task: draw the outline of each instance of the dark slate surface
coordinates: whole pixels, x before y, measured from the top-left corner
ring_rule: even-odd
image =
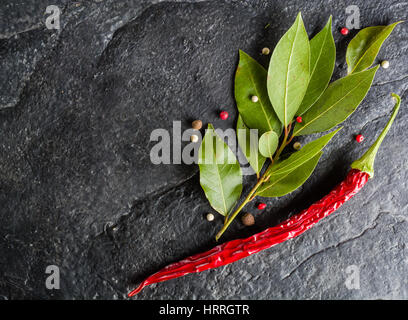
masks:
[[[212,224],[203,219],[210,208],[199,186],[197,165],[152,165],[149,158],[151,131],[156,128],[171,128],[173,120],[180,120],[184,130],[195,117],[221,128],[234,127],[236,116],[233,95],[233,78],[239,47],[266,65],[268,58],[258,54],[264,46],[273,47],[293,21],[298,11],[302,11],[310,37],[314,35],[332,13],[338,54],[334,79],[345,74],[345,47],[352,35],[344,38],[337,31],[345,22],[345,8],[352,3],[360,7],[362,27],[407,19],[408,5],[401,1],[247,1],[162,2],[158,1],[20,1],[1,1],[0,8],[0,138],[0,297],[4,299],[40,298],[51,299],[124,299],[127,292],[146,276],[169,263],[212,247],[214,235],[223,222],[219,215]],[[406,128],[408,121],[405,103],[377,158],[375,178],[349,203],[310,231],[298,238],[231,265],[148,287],[135,299],[375,299],[408,298],[407,163]],[[392,67],[379,70],[371,90],[357,111],[344,124],[344,128],[329,145],[315,173],[302,188],[288,196],[267,201],[268,209],[259,214],[251,204],[247,209],[255,213],[256,225],[245,230],[237,221],[226,235],[225,240],[249,235],[279,222],[317,200],[344,177],[352,160],[361,154],[384,125],[392,106],[388,93],[395,92],[405,98],[408,85],[407,27],[406,23],[398,26],[381,51],[378,60],[389,59]],[[57,4],[62,10],[61,31],[47,30],[44,25],[46,5]],[[61,269],[61,289],[49,291],[45,286],[45,268],[53,263]],[[354,264],[360,268],[360,290],[347,290],[345,268]],[[216,118],[220,109],[228,110],[232,116],[225,123]],[[362,145],[355,144],[353,135],[362,132],[367,138]],[[248,177],[246,183],[253,183],[254,177]]]

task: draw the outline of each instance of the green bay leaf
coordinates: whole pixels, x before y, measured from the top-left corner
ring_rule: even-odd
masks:
[[[305,183],[305,182],[310,176],[314,170],[323,152],[321,150],[312,158],[295,169],[294,170],[282,173],[272,173],[268,181],[263,184],[259,189],[257,193],[258,196],[267,197],[280,197],[285,195],[295,190]]]
[[[280,40],[273,51],[268,70],[267,83],[268,94],[274,109],[278,117],[285,127],[291,122],[298,109],[306,92],[309,80],[310,49],[308,36],[305,29],[300,12],[295,22]]]
[[[296,123],[293,133],[294,136],[305,135],[325,131],[330,129],[343,121],[354,112],[366,95],[371,86],[375,74],[379,66],[377,66],[368,70],[352,74],[331,83],[315,104],[302,116],[303,120],[302,123]]]
[[[365,70],[372,65],[383,43],[391,33],[397,24],[401,23],[401,21],[386,26],[378,26],[368,27],[359,31],[357,35],[351,40],[347,48],[346,55],[346,59],[348,67],[348,74]]]
[[[279,174],[289,172],[294,170],[298,167],[302,165],[318,154],[328,143],[341,128],[338,129],[323,136],[309,143],[304,146],[300,150],[293,153],[288,158],[283,160],[272,166],[270,172],[274,174]]]
[[[260,137],[259,142],[259,150],[261,154],[265,157],[272,158],[274,154],[277,149],[279,142],[279,138],[277,134],[273,131],[270,131],[265,133]]]
[[[331,15],[326,25],[310,42],[310,79],[306,93],[297,112],[298,115],[302,115],[306,111],[313,105],[322,94],[328,85],[332,75],[334,68],[336,56],[336,49],[332,33],[332,18]]]
[[[236,103],[239,111],[246,125],[252,129],[258,129],[261,134],[268,131],[273,130],[279,134],[281,134],[282,126],[274,111],[269,99],[266,86],[267,72],[260,64],[244,52],[240,50],[239,53],[240,58],[235,77],[235,87],[234,91]],[[251,99],[253,95],[258,97],[258,101],[254,103]]]
[[[200,172],[200,183],[210,204],[216,211],[225,216],[230,213],[241,195],[242,189],[242,174],[240,166],[234,154],[228,146],[215,132],[213,126],[209,124],[199,150],[199,158],[198,160]]]
[[[237,135],[238,143],[240,147],[248,161],[250,165],[258,176],[265,162],[266,158],[262,156],[259,152],[258,147],[258,142],[259,138],[258,133],[251,137],[252,133],[243,121],[241,116],[239,114],[237,124]]]

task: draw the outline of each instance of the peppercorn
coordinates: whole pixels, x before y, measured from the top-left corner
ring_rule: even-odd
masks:
[[[222,120],[226,120],[227,119],[229,115],[227,111],[223,111],[220,113],[220,117]]]
[[[214,216],[212,213],[208,213],[206,216],[207,221],[213,221],[215,217]]]
[[[255,95],[251,97],[251,101],[255,103],[259,101],[259,100],[258,96]]]
[[[194,120],[192,123],[192,128],[195,130],[200,130],[202,127],[202,121],[200,120]]]
[[[302,123],[303,120],[301,116],[297,116],[299,117],[296,117],[296,122],[301,123]]]
[[[381,67],[385,69],[387,69],[389,66],[390,65],[388,60],[385,60],[381,62]]]
[[[199,138],[197,135],[191,135],[190,138],[191,142],[195,143],[198,142]]]
[[[300,150],[301,148],[301,144],[299,142],[295,142],[293,145],[293,148],[296,150]]]
[[[270,49],[267,47],[266,47],[262,49],[262,54],[265,55],[269,55],[270,53]]]
[[[360,143],[364,140],[364,136],[360,134],[359,133],[356,137],[356,141],[359,143]]]
[[[254,225],[255,221],[254,216],[250,213],[246,213],[242,216],[241,220],[242,222],[245,226],[249,226]]]
[[[260,211],[261,210],[265,209],[267,205],[264,203],[259,203],[257,207]]]
[[[340,31],[342,35],[347,35],[349,33],[349,29],[348,29],[345,27],[343,27]]]

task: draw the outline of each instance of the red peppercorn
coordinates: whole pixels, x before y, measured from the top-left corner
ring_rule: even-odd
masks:
[[[220,113],[220,117],[222,120],[226,120],[227,119],[229,115],[227,111],[223,111]]]
[[[296,118],[296,122],[301,123],[302,123],[303,120],[301,116],[299,116]]]
[[[360,134],[359,133],[356,137],[356,141],[359,143],[360,143],[364,140],[364,136]]]
[[[342,35],[347,35],[349,33],[349,29],[345,27],[343,27],[340,31]]]
[[[260,211],[261,210],[265,209],[267,205],[264,203],[259,203],[257,207]]]

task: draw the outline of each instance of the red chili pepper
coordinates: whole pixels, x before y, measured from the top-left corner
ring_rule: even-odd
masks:
[[[399,96],[392,94],[397,100],[393,113],[385,128],[375,142],[363,156],[363,157],[353,163],[346,179],[337,186],[327,195],[320,200],[298,214],[296,214],[277,226],[269,228],[248,238],[244,239],[233,240],[217,246],[206,252],[194,255],[178,262],[171,264],[154,274],[150,276],[140,284],[140,286],[127,295],[130,297],[140,292],[145,286],[183,276],[192,273],[200,272],[205,270],[219,267],[236,261],[285,241],[293,238],[305,232],[322,219],[335,211],[356,194],[367,182],[369,178],[373,176],[373,168],[375,155],[381,143],[388,131],[397,114],[400,104],[400,100]]]

